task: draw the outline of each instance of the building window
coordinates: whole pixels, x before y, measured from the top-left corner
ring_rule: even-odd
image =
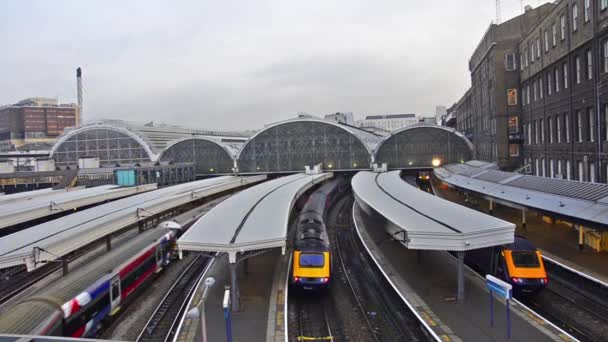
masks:
[[[589,179],[590,177],[589,181],[593,183],[597,182],[596,181],[595,172],[595,163],[589,163]]]
[[[533,92],[534,90],[533,99],[535,103],[537,101],[538,91],[538,85],[536,79],[533,83]]]
[[[536,176],[540,176],[539,160],[537,157],[535,160],[535,174]]]
[[[541,142],[544,143],[545,141],[545,131],[544,120],[542,119],[540,119],[540,128],[541,138]]]
[[[536,40],[536,47],[537,59],[539,59],[540,61],[541,51],[540,37],[537,37]]]
[[[543,158],[541,159],[542,175],[544,177],[546,177],[546,166],[545,159]]]
[[[568,144],[570,141],[570,129],[569,114],[566,113],[564,116],[564,120],[565,136],[565,140]]]
[[[546,29],[544,32],[545,54],[546,53],[549,51],[549,39],[548,32]]]
[[[605,123],[604,121],[605,129],[606,137],[605,137],[608,142],[608,104],[604,104],[604,109]],[[608,178],[607,181],[608,183]]]
[[[554,70],[555,74],[555,92],[558,93],[560,89],[559,82],[560,79],[559,74],[559,69],[557,68]]]
[[[557,24],[553,23],[552,28],[552,46],[555,47],[557,42],[557,30],[556,25]]]
[[[564,86],[563,84],[565,90],[566,89],[568,88],[568,65],[569,64],[565,63],[563,65],[563,70]]]
[[[606,10],[604,9],[608,8],[608,0],[601,0],[601,10]]]
[[[585,22],[588,22],[590,19],[590,0],[585,0],[584,3],[584,18]]]
[[[530,102],[530,97],[531,99],[530,92],[530,87],[528,84],[526,87],[526,97],[527,103],[529,106]]]
[[[540,99],[543,99],[543,92],[544,94],[543,85],[543,79],[541,76],[538,81],[539,81],[539,91]]]
[[[509,144],[509,153],[511,157],[518,157],[519,155],[519,145],[517,144]]]
[[[572,6],[572,15],[573,21],[572,25],[573,27],[573,31],[577,31],[577,25],[578,11],[578,7],[576,3]]]
[[[580,143],[583,142],[583,135],[582,137],[583,131],[583,122],[582,113],[580,110],[576,112],[577,122],[577,134],[576,141]]]
[[[505,55],[505,65],[506,71],[515,71],[517,67],[516,64],[516,62],[515,53],[508,53],[506,54]]]
[[[534,44],[532,43],[534,42],[530,43],[530,49],[531,59],[531,63],[534,63],[535,59]]]
[[[567,180],[571,180],[572,179],[571,174],[571,162],[570,160],[566,160],[566,178]]]
[[[554,137],[553,124],[553,120],[550,116],[547,118],[549,129],[549,142],[552,143],[554,142],[553,135]]]
[[[561,40],[564,40],[565,38],[566,24],[566,20],[565,15],[561,15],[560,20],[560,34]]]
[[[556,137],[557,143],[561,143],[561,119],[559,115],[556,115],[555,119],[556,131]]]
[[[554,178],[555,176],[554,161],[555,160],[551,159],[549,161],[549,174],[551,178]]]
[[[536,120],[534,120],[534,128],[535,140],[535,144],[539,144],[539,138],[538,121]]]
[[[588,80],[591,80],[593,77],[593,72],[592,55],[592,51],[589,49],[588,49],[586,54],[587,66],[587,76]]]
[[[557,160],[557,171],[556,178],[560,178],[561,179],[563,178],[562,167],[562,160]]]
[[[550,96],[552,92],[552,76],[550,72],[548,72],[547,75],[547,82],[548,96]]]
[[[576,84],[580,84],[581,80],[581,69],[580,60],[579,56],[576,56],[575,59],[576,80]]]
[[[520,53],[520,70],[522,70],[523,72],[524,68],[524,62],[523,53]]]
[[[584,170],[582,161],[577,161],[578,175],[578,180],[582,182],[583,180],[584,182]]]
[[[529,122],[527,125],[527,144],[532,144],[532,132],[531,125]]]
[[[525,67],[528,67],[529,65],[528,54],[529,56],[528,49],[525,49],[524,52],[524,59]]]
[[[513,88],[514,89],[509,89],[507,90],[508,100],[508,105],[511,106],[516,106],[517,104],[517,89]]]
[[[587,109],[587,113],[589,120],[589,128],[588,135],[590,143],[595,141],[595,121],[594,112],[593,108],[589,108]]]
[[[603,70],[604,72],[608,72],[608,40],[607,40],[602,43],[603,47]]]

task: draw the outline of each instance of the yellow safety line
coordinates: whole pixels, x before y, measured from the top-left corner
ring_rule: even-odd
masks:
[[[299,336],[297,338],[298,341],[311,341],[328,340],[333,341],[333,336],[319,337],[318,337]]]

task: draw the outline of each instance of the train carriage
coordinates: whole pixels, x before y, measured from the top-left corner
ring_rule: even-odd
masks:
[[[5,312],[0,317],[0,332],[12,334],[48,335],[80,337],[94,336],[104,320],[116,313],[139,287],[165,264],[169,262],[171,248],[175,235],[174,231],[166,229],[152,229],[138,235],[130,241],[89,263],[47,286]]]

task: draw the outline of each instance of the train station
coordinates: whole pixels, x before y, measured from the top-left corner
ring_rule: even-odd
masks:
[[[500,340],[571,341],[601,340],[608,336],[604,326],[592,324],[607,311],[603,297],[608,291],[604,249],[608,191],[605,185],[552,179],[497,170],[496,164],[474,160],[475,150],[467,138],[453,129],[429,124],[416,125],[383,136],[348,125],[319,119],[302,118],[272,123],[248,138],[208,132],[190,136],[103,123],[71,130],[51,150],[59,172],[77,171],[71,181],[50,188],[0,195],[3,234],[0,238],[0,267],[3,276],[0,309],[0,337],[9,340],[15,336],[53,335],[141,341],[194,341],[199,339],[288,341],[305,340],[434,340],[439,341]],[[17,316],[42,314],[62,317],[58,320],[16,324]],[[161,172],[177,165],[186,166],[193,177],[160,177]],[[48,302],[62,302],[60,311]],[[78,167],[92,160],[95,167]],[[100,312],[88,319],[99,304]]]
[[[444,2],[288,2],[128,1],[49,2],[25,0],[2,6],[0,101],[0,341],[272,342],[413,341],[417,342],[608,341],[608,0]]]

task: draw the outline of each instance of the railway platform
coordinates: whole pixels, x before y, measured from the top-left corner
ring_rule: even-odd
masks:
[[[532,212],[528,212],[526,216],[526,228],[523,227],[521,211],[516,209],[494,203],[491,215],[516,224],[516,234],[524,236],[533,243],[542,251],[543,255],[602,281],[608,284],[608,252],[596,252],[589,248],[580,249],[578,242],[579,233],[569,225],[558,220],[552,220]],[[440,184],[438,180],[434,179],[433,186],[436,195],[447,200],[490,214],[490,202],[482,198],[475,198],[475,201],[466,201],[464,196],[454,190]]]
[[[238,276],[241,306],[240,311],[231,313],[232,327],[233,341],[267,341],[284,340],[283,308],[285,291],[285,275],[282,271],[287,265],[288,255],[282,257],[280,249],[273,249],[266,253],[250,259],[239,269]],[[217,258],[204,276],[215,278],[215,285],[210,289],[206,302],[207,337],[209,341],[226,341],[226,322],[223,309],[223,303],[225,287],[230,285],[230,275],[227,271],[229,260],[225,254]],[[199,341],[200,325],[198,320],[185,318],[182,322],[176,341],[181,342]],[[199,286],[189,304],[188,310],[194,308],[199,301],[205,286]]]
[[[507,334],[506,305],[501,301],[494,299],[494,327],[490,326],[489,294],[485,287],[485,281],[469,269],[465,269],[466,296],[464,302],[460,303],[456,300],[456,285],[457,259],[443,251],[417,251],[408,249],[398,242],[390,238],[383,229],[374,229],[381,226],[382,222],[369,218],[363,219],[359,207],[355,206],[354,215],[355,225],[363,243],[394,287],[430,329],[443,341],[476,341],[480,340],[503,341],[509,340]],[[553,326],[515,303],[511,303],[511,341],[570,341],[569,337]]]

